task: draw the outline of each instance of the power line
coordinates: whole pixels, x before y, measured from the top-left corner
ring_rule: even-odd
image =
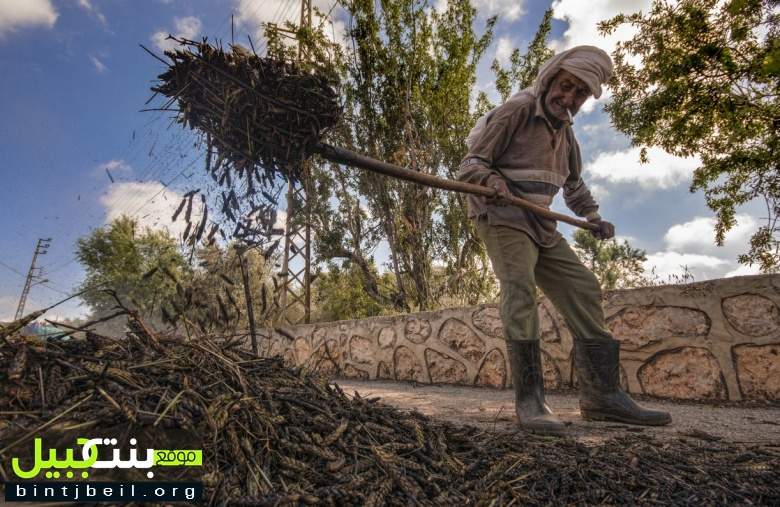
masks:
[[[166,183],[161,181],[163,175],[172,169],[173,164],[181,161],[185,145],[191,142],[194,138],[187,132],[182,130],[170,136],[163,146],[157,150],[161,155],[154,158],[138,171],[135,181],[141,183],[148,181],[160,181],[164,186],[151,197],[141,204],[136,209],[130,216],[137,216],[142,209],[156,198],[175,181],[197,162],[202,156],[196,157],[191,161]],[[131,168],[137,161],[139,156],[145,151],[144,140],[149,141],[153,139],[155,144],[159,139],[159,135],[155,135],[153,125],[165,116],[165,112],[160,112],[156,117],[144,123],[140,129],[148,129],[139,136],[130,141],[121,154],[119,160],[128,164]],[[275,14],[274,18],[285,17],[297,0],[287,0],[280,3]],[[139,196],[128,196],[116,203],[120,207],[125,209],[134,207],[138,200],[144,198]],[[52,274],[61,271],[78,260],[75,256],[64,263],[55,265],[48,273]],[[249,11],[252,17],[258,14],[265,3],[261,1],[254,4],[254,9]],[[220,25],[220,31],[228,26],[232,17],[230,13]],[[20,276],[25,276],[9,266],[4,265]],[[48,290],[59,291],[52,287],[44,285]]]
[[[25,275],[14,268],[8,265],[1,261],[0,262],[0,266],[2,266],[16,274],[23,278],[27,277]]]

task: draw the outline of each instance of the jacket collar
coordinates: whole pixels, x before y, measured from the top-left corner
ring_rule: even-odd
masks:
[[[549,127],[552,131],[558,130],[566,126],[568,124],[565,122],[561,122],[557,129],[554,124],[549,118],[545,112],[544,107],[542,103],[542,99],[543,95],[535,97],[535,107],[534,116],[538,117],[544,120]]]

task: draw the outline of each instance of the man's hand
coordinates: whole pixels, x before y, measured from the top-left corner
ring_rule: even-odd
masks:
[[[593,236],[600,240],[606,240],[610,239],[614,237],[615,229],[613,224],[607,221],[597,218],[599,219],[590,220],[590,223],[598,225],[599,229],[591,229],[590,231]]]
[[[507,198],[512,195],[505,180],[502,178],[493,178],[488,184],[489,187],[496,190],[496,196],[491,198],[487,198],[487,202],[490,204],[500,206],[506,206],[508,202]]]

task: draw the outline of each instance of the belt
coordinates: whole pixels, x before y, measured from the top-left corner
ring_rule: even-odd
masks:
[[[464,158],[460,164],[461,168],[466,166],[475,164],[482,165],[486,165],[483,159],[476,157],[467,157],[469,158]]]

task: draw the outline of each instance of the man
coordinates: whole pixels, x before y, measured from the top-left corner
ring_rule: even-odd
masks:
[[[601,301],[601,289],[596,277],[582,264],[566,241],[556,230],[556,222],[515,206],[506,206],[505,198],[514,194],[547,208],[562,186],[566,204],[573,212],[599,226],[594,235],[601,240],[614,237],[614,227],[598,215],[598,205],[581,178],[582,164],[579,148],[571,126],[571,119],[589,96],[599,97],[612,72],[612,60],[603,50],[590,46],[578,46],[555,56],[542,66],[532,87],[520,92],[479,120],[467,139],[469,150],[460,167],[459,180],[491,187],[496,190],[496,199],[487,200],[478,196],[469,196],[469,217],[474,220],[478,235],[484,241],[501,289],[500,315],[503,323],[512,378],[516,396],[516,412],[521,427],[537,432],[560,433],[565,427],[545,403],[539,343],[539,331],[535,285],[539,286],[563,316],[574,338],[574,355],[580,388],[580,408],[584,418],[647,425],[662,425],[671,422],[669,413],[641,408],[619,386],[619,345],[606,327]]]

